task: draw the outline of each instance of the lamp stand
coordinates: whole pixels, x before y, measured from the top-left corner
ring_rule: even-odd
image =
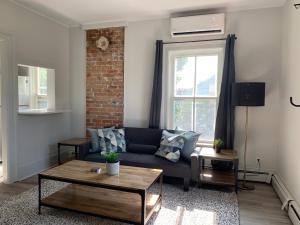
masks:
[[[247,165],[247,149],[248,133],[248,105],[246,108],[246,113],[245,130],[245,138],[244,149],[243,162],[244,166],[243,171],[243,182],[241,187],[239,187],[243,190],[254,190],[255,188],[256,187],[247,184],[246,181]]]

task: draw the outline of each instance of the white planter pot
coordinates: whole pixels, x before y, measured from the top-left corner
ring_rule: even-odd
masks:
[[[106,166],[107,174],[112,176],[115,175],[119,175],[119,172],[120,162],[116,162],[118,163],[106,163]]]

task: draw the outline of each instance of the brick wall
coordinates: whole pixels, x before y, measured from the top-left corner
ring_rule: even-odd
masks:
[[[118,27],[116,28],[108,28],[96,30],[88,30],[86,33],[87,48],[86,57],[87,62],[86,65],[86,127],[91,128],[111,126],[123,126],[124,92],[124,27]],[[107,51],[102,51],[96,47],[96,40],[98,40],[100,36],[105,36],[110,42]]]

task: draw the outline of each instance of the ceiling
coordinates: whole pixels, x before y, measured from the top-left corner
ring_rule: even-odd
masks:
[[[125,21],[133,21],[168,17],[172,14],[187,11],[194,11],[218,8],[230,11],[263,8],[282,6],[286,0],[47,0],[10,0],[20,5],[52,19],[62,24],[70,26],[87,25],[87,24],[108,22]]]

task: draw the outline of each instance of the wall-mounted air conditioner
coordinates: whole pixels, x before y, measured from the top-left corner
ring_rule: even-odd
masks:
[[[219,14],[212,14],[192,16],[182,17],[171,18],[170,24],[171,28],[171,36],[174,37],[188,37],[192,36],[215,35],[219,35],[224,34],[225,30],[225,16],[224,12]]]

